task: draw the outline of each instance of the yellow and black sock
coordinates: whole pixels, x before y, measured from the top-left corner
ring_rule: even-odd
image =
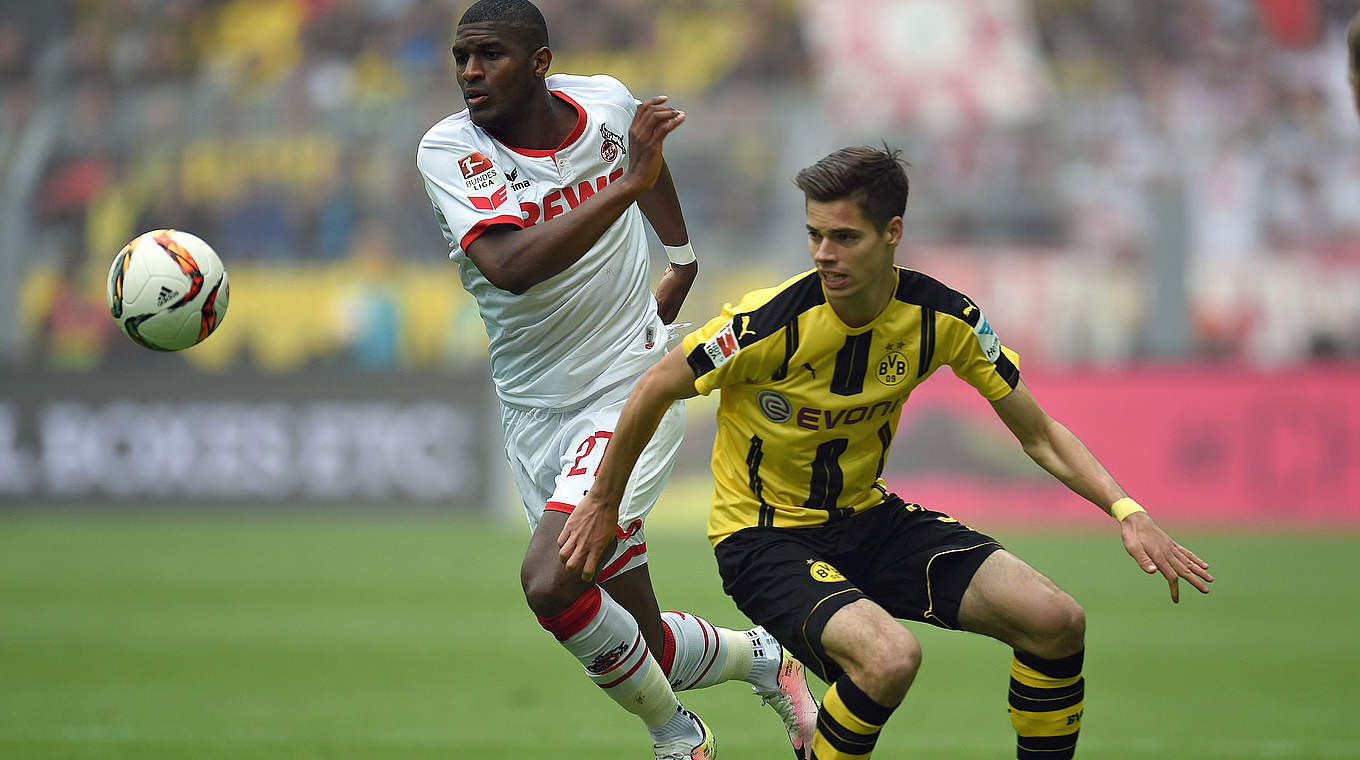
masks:
[[[831,686],[825,695],[819,711],[816,732],[812,746],[814,760],[840,760],[844,758],[866,759],[870,757],[882,728],[895,708],[881,705],[868,696],[846,676],[842,675]]]
[[[1074,755],[1084,707],[1084,680],[1081,674],[1084,651],[1059,660],[1048,660],[1016,650],[1012,661],[1009,697],[1009,713],[1017,734],[1017,760],[1070,760]]]

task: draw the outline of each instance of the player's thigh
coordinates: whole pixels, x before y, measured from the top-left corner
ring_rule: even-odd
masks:
[[[880,506],[841,522],[841,528],[845,533],[840,540],[845,573],[895,617],[927,623],[947,629],[959,629],[959,610],[961,601],[977,570],[989,555],[1000,550],[1000,544],[993,538],[969,528],[946,514],[904,502],[891,494]]]
[[[1018,649],[1052,657],[1066,656],[1078,650],[1085,631],[1084,613],[1075,600],[1052,581],[1012,553],[1003,550],[995,552],[984,561],[974,574],[959,606],[959,623],[964,629],[993,637]]]
[[[548,501],[548,508],[568,512],[576,506],[594,484],[606,447],[615,429],[627,395],[621,398],[607,399],[588,407],[565,421],[561,435],[563,455],[553,491]],[[685,419],[683,402],[677,402],[666,411],[656,431],[639,457],[632,471],[619,507],[619,523],[625,534],[635,532],[657,501],[671,472],[684,434]]]
[[[815,674],[829,684],[842,675],[843,669],[822,645],[823,631],[829,620],[847,605],[868,597],[824,558],[830,546],[823,528],[793,529],[756,527],[743,529],[723,540],[715,550],[724,590],[748,618],[764,627]]]
[[[921,655],[919,644],[914,636],[884,608],[872,600],[864,598],[843,606],[830,617],[821,633],[821,644],[826,653],[846,671],[856,683],[864,686],[873,681],[909,683],[919,666]]]

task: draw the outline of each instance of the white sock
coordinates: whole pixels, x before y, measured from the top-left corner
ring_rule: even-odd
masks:
[[[744,632],[751,642],[753,650],[753,663],[749,676],[745,679],[760,691],[777,691],[779,687],[779,677],[782,665],[783,655],[782,645],[761,626]]]
[[[649,651],[634,618],[597,585],[587,592],[564,612],[539,622],[584,666],[588,676],[625,710],[640,717],[655,737],[675,731],[671,727],[680,706],[659,665]],[[691,722],[689,732],[695,731]]]
[[[744,631],[736,631],[715,626],[708,621],[690,613],[668,611],[661,614],[667,636],[668,652],[663,653],[662,661],[669,663],[668,677],[673,688],[677,691],[706,687],[731,680],[743,680],[759,686],[767,686],[766,682],[777,679],[781,654],[777,643],[760,628]]]
[[[655,744],[666,744],[683,740],[696,745],[703,741],[703,734],[692,714],[681,706],[677,708],[668,722],[660,729],[649,729]]]

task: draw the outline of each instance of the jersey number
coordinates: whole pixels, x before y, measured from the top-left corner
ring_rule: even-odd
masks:
[[[584,440],[578,447],[577,452],[577,456],[572,469],[566,474],[570,477],[587,473],[587,468],[581,466],[582,460],[586,459],[592,452],[598,440],[608,441],[612,437],[612,433],[608,431],[598,431],[592,436]],[[599,467],[597,463],[595,475],[598,475]]]

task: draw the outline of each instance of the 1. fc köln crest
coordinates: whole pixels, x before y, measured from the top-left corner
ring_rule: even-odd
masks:
[[[607,125],[601,125],[600,129],[601,145],[601,156],[604,161],[608,163],[613,163],[621,153],[626,154],[627,152],[622,136],[615,133],[608,129]]]

